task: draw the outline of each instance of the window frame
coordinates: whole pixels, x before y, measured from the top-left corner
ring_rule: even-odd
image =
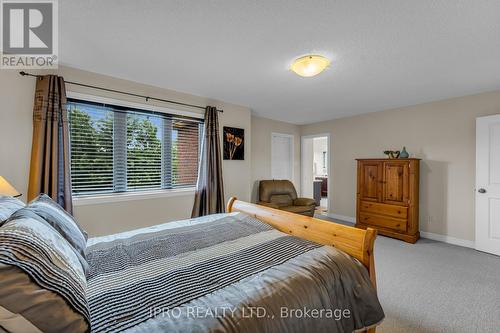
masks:
[[[150,190],[95,194],[83,194],[72,198],[74,206],[88,205],[138,200],[152,199],[156,198],[178,196],[192,196],[195,192],[195,186],[190,186],[179,188]],[[156,105],[139,103],[130,101],[101,96],[87,94],[71,91],[67,91],[66,95],[68,99],[74,99],[96,103],[108,104],[123,107],[168,114],[177,116],[181,116],[195,118],[203,120],[204,118],[202,111],[196,112],[185,110],[182,106],[178,109],[174,109]]]

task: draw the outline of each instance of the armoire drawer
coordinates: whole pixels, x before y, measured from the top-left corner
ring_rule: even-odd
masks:
[[[395,218],[376,215],[365,213],[360,213],[359,222],[366,225],[371,225],[377,227],[381,227],[395,230],[405,232],[407,228],[407,219],[399,219]]]
[[[365,201],[361,201],[360,209],[362,213],[363,212],[375,214],[381,214],[391,216],[396,218],[407,219],[408,208],[402,206],[394,205]]]

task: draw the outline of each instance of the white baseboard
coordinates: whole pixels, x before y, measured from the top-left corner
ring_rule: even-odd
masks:
[[[471,248],[475,248],[474,241],[466,240],[453,237],[424,231],[420,231],[420,237],[428,239],[438,241],[454,245]],[[333,213],[328,213],[328,216],[334,219],[338,219],[344,221],[352,223],[356,223],[356,218],[354,217],[346,216]]]
[[[432,233],[430,232],[420,231],[420,234],[422,238],[424,238],[442,242],[455,245],[461,246],[463,247],[474,248],[474,241],[467,240],[439,234]]]
[[[356,223],[356,219],[353,217],[341,215],[333,213],[328,213],[327,216],[334,219],[337,219],[348,222],[353,223],[353,224]]]

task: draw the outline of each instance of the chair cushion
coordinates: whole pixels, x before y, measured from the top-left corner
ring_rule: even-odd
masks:
[[[267,202],[259,201],[257,204],[265,206],[276,209],[277,209],[281,208],[276,204]]]
[[[311,211],[311,206],[288,206],[284,207],[280,207],[280,209],[286,211],[299,214],[309,212]]]
[[[9,219],[12,214],[18,210],[26,206],[24,203],[18,199],[10,196],[4,196],[0,195],[0,226],[8,219]]]
[[[271,195],[270,199],[270,203],[272,203],[278,206],[278,207],[289,206],[293,204],[293,201],[289,195],[285,194],[278,194],[274,195]]]
[[[308,198],[296,198],[298,199],[294,200],[293,204],[299,206],[314,206],[316,205],[316,201],[314,199]]]

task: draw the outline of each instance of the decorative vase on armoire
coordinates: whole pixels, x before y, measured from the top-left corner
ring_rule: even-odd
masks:
[[[377,229],[380,234],[400,239],[410,243],[415,243],[419,238],[419,165],[420,159],[412,158],[405,159],[358,159],[357,182],[357,196],[356,227],[364,228],[369,227]]]
[[[406,147],[403,147],[403,148],[400,153],[399,158],[403,158],[405,159],[409,157],[409,153],[407,152]]]

